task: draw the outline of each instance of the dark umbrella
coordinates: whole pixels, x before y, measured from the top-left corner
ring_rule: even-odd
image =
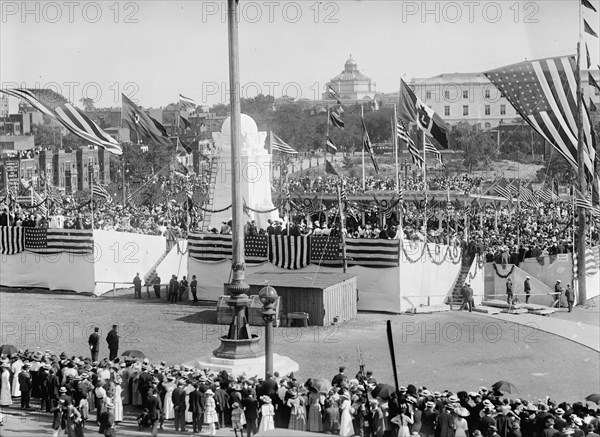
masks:
[[[372,391],[372,397],[375,398],[387,399],[389,398],[391,394],[395,392],[395,388],[388,384],[378,384]]]
[[[504,392],[513,393],[513,391],[519,391],[515,385],[507,381],[502,380],[493,384],[491,387],[495,390],[499,392],[506,393]]]
[[[311,387],[315,389],[318,393],[327,393],[332,387],[331,382],[325,379],[316,379],[312,381],[312,385]]]
[[[591,394],[584,399],[587,401],[589,401],[594,403],[598,405],[600,405],[600,394]]]
[[[142,352],[138,350],[128,350],[122,353],[123,358],[124,357],[129,358],[146,358],[145,354]]]
[[[17,348],[13,345],[1,345],[0,348],[0,355],[8,355],[15,354],[18,352]]]

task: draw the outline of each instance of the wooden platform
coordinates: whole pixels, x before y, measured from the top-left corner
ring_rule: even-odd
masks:
[[[478,312],[488,314],[499,314],[500,310],[497,308],[479,305],[474,308],[473,309],[474,312]]]
[[[250,285],[250,295],[257,295],[261,289],[267,285],[274,287],[281,298],[281,311],[283,315],[305,312],[309,314],[308,325],[313,326],[326,326],[355,318],[357,314],[357,279],[355,274],[331,272],[310,273],[299,271],[284,271],[280,273],[270,272],[256,273],[249,275],[245,278],[246,283]]]

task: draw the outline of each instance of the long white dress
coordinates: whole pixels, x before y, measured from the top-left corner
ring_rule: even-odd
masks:
[[[349,437],[354,435],[354,429],[352,421],[351,406],[350,400],[344,399],[339,408],[340,412],[340,430],[339,435],[343,437]]]
[[[274,422],[274,408],[272,404],[263,404],[260,411],[261,415],[261,419],[258,431],[260,433],[275,429]]]
[[[122,389],[120,383],[115,385],[113,404],[114,402],[114,421],[119,422],[123,421],[123,408]]]
[[[12,396],[15,397],[19,397],[21,396],[20,385],[18,380],[18,376],[23,366],[23,362],[19,359],[18,359],[11,365],[11,369],[13,373],[12,390]]]
[[[172,400],[172,394],[176,386],[174,383],[170,382],[165,384],[166,391],[164,401],[164,412],[166,420],[174,419],[174,406]]]
[[[184,389],[186,393],[185,400],[186,407],[185,414],[185,422],[188,423],[192,423],[193,421],[193,413],[189,411],[190,404],[189,403],[189,394],[195,390],[195,388],[190,384],[188,384]]]
[[[0,399],[0,406],[8,406],[12,405],[11,391],[10,376],[8,369],[4,368],[0,377],[1,378]]]

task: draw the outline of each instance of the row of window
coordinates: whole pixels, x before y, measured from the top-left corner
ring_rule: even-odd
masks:
[[[491,115],[491,105],[485,105],[484,111],[485,115]],[[469,106],[467,105],[463,105],[463,116],[468,116],[469,114]],[[500,105],[500,115],[506,115],[506,105],[502,104],[504,105]],[[450,106],[445,106],[444,109],[444,115],[446,116],[450,116]]]
[[[485,89],[487,90],[484,90],[484,96],[487,100],[491,98],[491,94],[489,89]],[[450,92],[451,91],[448,90],[444,91],[444,97],[446,100],[450,100]],[[468,99],[469,97],[469,91],[467,90],[463,90],[462,95],[463,95],[463,99]],[[432,98],[432,92],[430,91],[426,91],[426,99],[429,100]],[[596,88],[594,89],[596,93],[593,93],[597,96],[600,95],[600,90]]]

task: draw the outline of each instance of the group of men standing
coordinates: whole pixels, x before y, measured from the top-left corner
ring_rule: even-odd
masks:
[[[119,340],[118,329],[118,325],[114,324],[112,328],[107,335],[106,340],[108,345],[109,353],[109,358],[112,362],[118,356]],[[88,342],[90,349],[92,362],[98,361],[100,344],[99,328],[95,327],[93,333],[89,337]]]
[[[181,281],[178,280],[176,275],[172,275],[171,279],[169,282],[167,290],[167,298],[170,303],[176,303],[183,300],[184,293],[186,293],[189,285],[192,294],[194,303],[198,302],[197,293],[197,280],[194,274],[190,283],[184,275]],[[142,281],[138,272],[133,280],[134,288],[134,294],[135,298],[142,299]],[[156,298],[160,298],[161,279],[159,275],[155,274],[150,283],[153,287]],[[150,294],[148,291],[148,298],[150,298]]]

